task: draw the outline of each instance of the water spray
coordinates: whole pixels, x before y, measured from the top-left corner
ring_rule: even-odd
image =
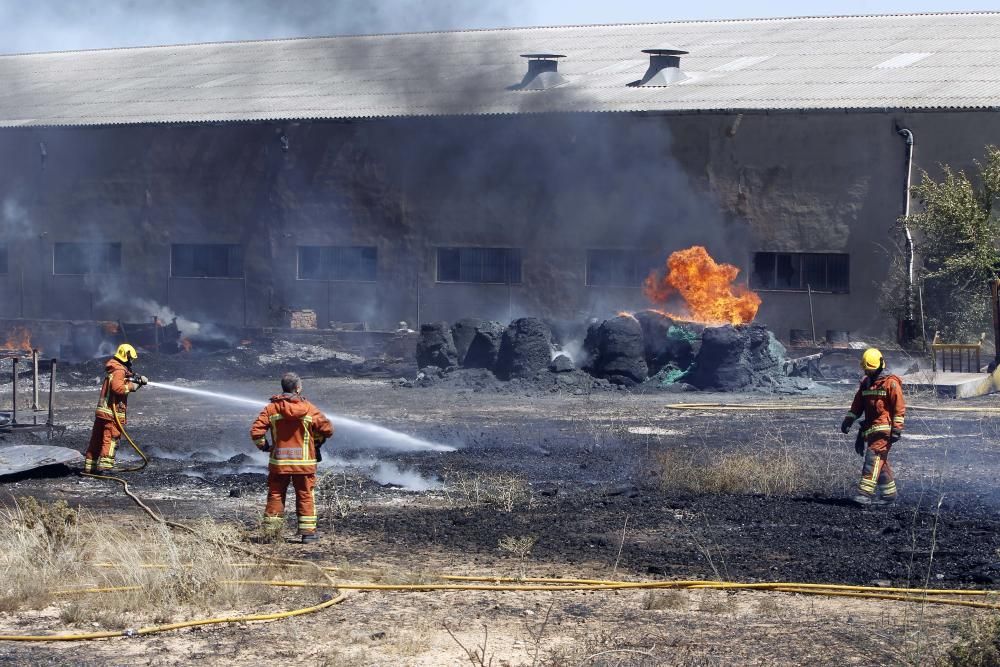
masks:
[[[446,452],[455,451],[454,447],[424,440],[375,424],[331,413],[320,406],[316,406],[332,421],[335,427],[360,436],[366,441],[373,441],[371,446],[400,451],[427,451]],[[180,386],[168,383],[148,381],[148,386],[201,397],[212,400],[250,407],[260,410],[266,406],[267,402],[258,399],[211,391]]]

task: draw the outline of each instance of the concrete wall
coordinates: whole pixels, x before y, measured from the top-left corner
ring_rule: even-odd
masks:
[[[383,328],[397,323],[479,316],[503,319],[528,313],[570,319],[642,307],[646,302],[637,288],[586,287],[586,250],[605,248],[639,249],[665,259],[671,251],[699,242],[715,256],[747,269],[754,251],[847,252],[851,257],[850,294],[815,294],[816,327],[877,334],[890,328],[878,313],[874,291],[886,272],[891,224],[902,211],[905,147],[895,125],[907,126],[916,134],[916,166],[936,173],[938,162],[968,168],[1000,129],[997,113],[903,113],[696,114],[684,115],[577,114],[486,118],[440,118],[338,122],[0,130],[0,213],[9,254],[9,274],[0,278],[0,317],[137,319],[146,314],[132,298],[149,299],[190,318],[234,325],[265,326],[280,324],[286,309],[313,308],[321,322],[364,320]],[[435,249],[439,246],[521,247],[523,283],[513,286],[437,283]],[[379,278],[373,283],[296,280],[297,245],[377,245]],[[239,243],[245,248],[243,278],[182,278],[169,275],[172,243]],[[51,268],[54,242],[89,240],[122,242],[124,267],[118,276],[55,276]],[[804,293],[767,291],[759,318],[786,336],[788,328],[809,328],[808,302]]]

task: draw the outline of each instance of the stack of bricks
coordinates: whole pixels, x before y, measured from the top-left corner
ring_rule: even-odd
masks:
[[[316,312],[312,310],[298,310],[296,311],[291,311],[290,324],[290,328],[295,329],[318,329],[318,322]]]

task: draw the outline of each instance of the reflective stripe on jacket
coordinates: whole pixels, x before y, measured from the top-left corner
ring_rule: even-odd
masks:
[[[120,421],[125,424],[127,409],[127,399],[131,389],[131,383],[126,379],[131,372],[123,363],[112,357],[105,364],[105,377],[102,384],[98,403],[95,413],[95,417],[114,422],[116,412]]]
[[[317,459],[316,453],[317,439],[320,443],[333,435],[333,425],[313,404],[300,396],[287,394],[271,397],[271,401],[262,411],[251,428],[250,436],[258,448],[264,449],[268,433],[271,438],[269,466],[272,471],[284,474],[315,474]]]
[[[855,420],[863,416],[867,428],[862,434],[869,441],[888,436],[892,428],[903,430],[906,410],[901,380],[898,376],[890,374],[877,377],[873,380],[867,377],[862,380],[853,400],[848,416]]]

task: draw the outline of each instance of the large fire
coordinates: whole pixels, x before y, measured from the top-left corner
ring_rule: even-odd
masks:
[[[734,282],[740,270],[733,265],[717,263],[702,246],[695,246],[672,253],[666,263],[666,272],[662,275],[656,271],[652,272],[644,282],[644,294],[654,303],[662,306],[678,294],[683,301],[688,313],[675,315],[667,312],[670,317],[707,324],[745,324],[753,320],[761,303],[760,297],[754,292]]]
[[[25,327],[18,326],[12,328],[9,333],[6,340],[0,348],[6,351],[32,351],[31,332]]]

